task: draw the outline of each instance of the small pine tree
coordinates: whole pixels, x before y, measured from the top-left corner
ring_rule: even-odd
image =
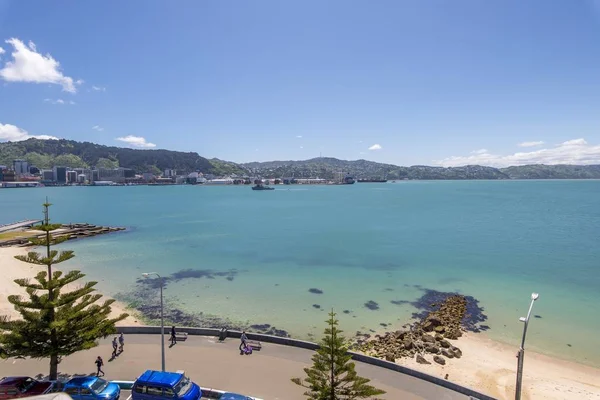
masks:
[[[309,400],[342,400],[367,399],[386,393],[368,384],[370,380],[357,375],[354,363],[350,361],[352,356],[348,354],[348,347],[337,325],[336,313],[332,310],[327,321],[328,326],[325,331],[316,354],[312,357],[313,367],[304,369],[307,376],[305,380],[295,378],[291,381],[310,390],[304,393]]]
[[[126,318],[127,313],[113,319],[108,318],[113,300],[104,301],[101,305],[95,304],[103,295],[95,293],[94,287],[98,282],[87,282],[81,287],[69,292],[63,292],[64,287],[84,277],[84,274],[76,270],[64,274],[60,271],[53,271],[53,266],[68,260],[74,257],[73,251],[63,251],[51,250],[51,247],[65,241],[66,237],[56,238],[50,233],[62,225],[50,223],[48,212],[50,205],[47,201],[43,204],[45,217],[42,225],[34,228],[46,233],[44,238],[30,240],[33,245],[46,247],[45,255],[35,252],[30,252],[25,256],[16,256],[20,261],[46,267],[46,271],[39,272],[33,282],[28,279],[18,279],[14,281],[27,292],[28,298],[17,295],[8,296],[8,300],[21,315],[21,319],[13,320],[4,315],[0,320],[0,357],[5,358],[17,357],[50,358],[49,379],[57,379],[58,367],[62,357],[97,346],[97,340],[116,332],[115,323]]]

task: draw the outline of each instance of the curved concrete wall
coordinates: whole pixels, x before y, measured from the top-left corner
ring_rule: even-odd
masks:
[[[470,397],[474,400],[497,400],[497,399],[445,380],[390,362],[377,358],[353,352],[349,352],[352,356],[353,360],[391,370],[417,378],[452,390]],[[319,346],[315,343],[294,339],[254,333],[245,333],[250,340],[257,340],[263,342],[295,347],[311,350],[317,350]],[[123,327],[117,327],[118,333],[131,334],[160,334],[160,327],[154,326],[137,326]],[[182,332],[186,332],[190,335],[207,336],[219,337],[220,329],[187,327],[176,327],[177,331]],[[227,338],[240,338],[242,333],[238,331],[228,331]],[[165,335],[170,335],[170,327],[165,327],[164,331]]]

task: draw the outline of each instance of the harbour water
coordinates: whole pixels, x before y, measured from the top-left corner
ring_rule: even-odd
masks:
[[[63,247],[74,249],[77,257],[66,266],[81,268],[108,295],[131,293],[142,272],[155,271],[169,279],[165,293],[170,305],[188,312],[199,312],[257,324],[269,324],[303,339],[321,333],[327,309],[338,310],[342,328],[351,336],[357,331],[395,329],[409,321],[415,307],[399,300],[415,301],[428,289],[474,296],[487,315],[488,337],[516,345],[523,330],[518,318],[527,312],[531,291],[539,292],[528,334],[528,349],[600,367],[600,347],[596,338],[600,328],[600,181],[421,181],[333,186],[278,186],[276,191],[258,192],[242,187],[160,186],[5,189],[0,191],[0,223],[41,217],[41,204],[47,195],[53,206],[50,213],[54,222],[87,222],[101,225],[126,226],[129,231],[66,243]],[[378,309],[364,307],[369,300],[377,303]]]

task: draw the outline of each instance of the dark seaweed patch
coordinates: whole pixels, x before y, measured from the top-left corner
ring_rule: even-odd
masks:
[[[311,288],[308,290],[310,293],[317,294],[323,294],[323,291],[321,289],[315,288]]]
[[[535,318],[541,319],[543,317],[539,315],[534,315],[534,319]]]
[[[316,309],[320,309],[322,307],[318,304],[313,304],[312,307]]]
[[[384,290],[382,291],[389,292],[391,292],[395,290],[392,288],[384,288]]]
[[[349,314],[352,312],[349,310],[343,310],[343,313],[345,314]]]
[[[372,300],[367,301],[369,302],[364,303],[364,306],[370,310],[378,310],[379,308],[379,304]]]
[[[226,271],[215,271],[208,269],[183,269],[168,276],[162,278],[165,288],[170,281],[175,282],[186,279],[214,279],[217,277],[226,277],[227,280],[232,281],[239,272],[237,269],[233,269]],[[160,288],[161,284],[161,279],[152,277],[153,278],[141,278],[137,280],[137,283],[152,287],[153,288]]]
[[[393,304],[397,305],[401,305],[410,303],[409,301],[405,300],[391,300],[390,302]]]

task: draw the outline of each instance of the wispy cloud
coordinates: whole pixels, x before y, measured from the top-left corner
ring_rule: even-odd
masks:
[[[0,140],[9,141],[20,141],[32,138],[45,139],[57,139],[56,137],[47,135],[31,135],[25,130],[14,125],[8,124],[4,124],[0,123]]]
[[[382,148],[383,147],[379,144],[375,144],[371,146],[368,149],[368,150],[373,151],[381,150]]]
[[[469,165],[482,165],[496,167],[502,167],[535,164],[572,164],[581,165],[600,164],[600,145],[591,145],[583,138],[569,140],[551,147],[527,152],[519,152],[508,155],[491,154],[490,152],[473,154],[466,156],[454,156],[435,161],[436,164],[447,167],[451,167]]]
[[[45,100],[44,98],[44,102],[51,104],[58,105],[73,105],[77,104],[75,102],[71,100],[55,99],[46,98]]]
[[[145,138],[143,137],[128,135],[128,136],[116,138],[116,140],[124,142],[128,144],[133,147],[142,148],[153,148],[157,146],[153,143],[147,142]]]
[[[486,149],[477,149],[479,150],[475,150],[470,153],[474,154],[484,154],[488,153],[488,150]]]
[[[92,90],[96,91],[100,91],[105,92],[106,90],[106,88],[105,87],[97,86],[93,85],[92,88]]]
[[[20,39],[12,38],[5,41],[13,47],[12,60],[6,62],[4,66],[0,71],[0,78],[8,82],[48,83],[62,86],[63,91],[74,93],[77,91],[73,78],[64,75],[61,70],[60,63],[49,54],[44,55],[38,52],[35,44],[30,40],[26,46]]]
[[[5,53],[5,51],[1,46],[0,49],[0,55]]]
[[[97,131],[100,132],[104,130],[104,128],[100,127],[102,126],[96,125],[92,127],[92,129]]]
[[[533,147],[540,146],[544,144],[544,141],[526,141],[528,142],[523,142],[518,144],[519,147]]]
[[[303,138],[303,136],[301,135],[297,135],[296,138]]]

